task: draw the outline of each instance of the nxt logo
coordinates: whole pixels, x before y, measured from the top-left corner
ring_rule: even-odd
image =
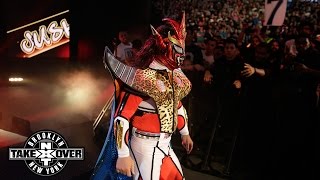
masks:
[[[9,148],[9,160],[24,160],[27,166],[30,170],[36,174],[43,176],[51,176],[56,174],[62,170],[65,167],[68,160],[84,160],[84,148],[68,148],[67,144],[63,137],[59,134],[55,132],[51,131],[40,131],[35,133],[30,137],[29,137],[25,143],[24,148]]]

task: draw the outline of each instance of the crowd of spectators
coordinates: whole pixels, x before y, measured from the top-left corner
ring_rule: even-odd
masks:
[[[285,19],[282,26],[264,26],[264,0],[152,0],[153,12],[159,16],[180,19],[181,11],[186,12],[186,26],[187,33],[185,45],[186,55],[182,69],[192,82],[192,91],[183,101],[189,115],[190,131],[195,143],[194,154],[201,156],[202,160],[210,153],[210,161],[218,161],[224,165],[224,174],[229,174],[234,180],[295,179],[316,179],[315,168],[316,134],[320,117],[319,99],[320,95],[320,4],[316,1],[288,1]],[[141,48],[143,40],[132,40],[133,53]]]
[[[231,172],[233,179],[314,179],[316,178],[314,165],[315,161],[316,133],[319,119],[320,47],[320,3],[308,1],[288,1],[286,16],[282,26],[264,26],[264,1],[254,0],[154,0],[153,5],[163,17],[170,17],[178,19],[181,11],[186,11],[186,22],[187,30],[185,63],[182,69],[191,80],[193,84],[192,93],[184,100],[190,115],[191,131],[196,145],[205,152],[207,147],[210,134],[217,131],[218,135],[224,139],[222,144],[215,141],[212,149],[219,149],[219,146],[225,146],[224,151],[225,162],[232,162]],[[213,151],[214,156],[218,153]]]
[[[315,32],[319,34],[320,26],[320,22],[318,16],[320,16],[320,4],[317,2],[306,1],[300,2],[301,1],[288,2],[286,15],[283,26],[275,27],[263,27],[264,17],[264,1],[260,0],[228,0],[224,1],[218,0],[178,0],[174,1],[164,0],[154,0],[153,3],[154,7],[159,10],[154,12],[161,12],[163,17],[179,18],[179,12],[184,11],[186,12],[186,23],[187,27],[195,36],[197,43],[203,43],[204,39],[210,37],[214,37],[224,39],[228,37],[233,37],[238,38],[244,31],[247,32],[259,31],[265,35],[265,36],[283,40],[290,38],[298,34],[298,29],[301,23],[307,21],[312,25]]]

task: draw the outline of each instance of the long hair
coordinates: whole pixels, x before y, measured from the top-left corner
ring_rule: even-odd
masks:
[[[156,35],[151,34],[139,51],[134,55],[133,62],[131,62],[131,65],[135,67],[144,69],[147,68],[154,59],[154,58],[158,56],[165,55],[167,49],[159,45],[159,40],[156,36]],[[164,41],[165,44],[168,45],[166,41],[165,40],[168,36],[168,34],[169,30],[171,34],[175,34],[172,27],[169,27],[171,26],[166,24],[160,26],[156,29]]]

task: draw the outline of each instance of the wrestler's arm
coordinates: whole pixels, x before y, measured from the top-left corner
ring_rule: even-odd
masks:
[[[188,154],[192,151],[193,147],[193,142],[189,134],[188,123],[188,118],[186,110],[180,101],[178,104],[178,130],[181,135],[182,143],[182,145],[186,150]]]
[[[120,93],[120,100],[118,104],[117,110],[115,114],[114,122],[115,134],[117,144],[118,156],[116,167],[117,171],[128,176],[131,176],[134,172],[134,163],[130,156],[129,145],[128,147],[129,135],[129,121],[136,111],[142,99],[141,97],[131,94],[127,92],[124,91]]]

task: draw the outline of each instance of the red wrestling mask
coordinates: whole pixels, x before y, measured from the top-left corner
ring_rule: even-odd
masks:
[[[166,18],[162,20],[171,26],[174,32],[171,35],[171,31],[167,32],[166,31],[167,37],[162,37],[151,25],[152,32],[155,37],[157,41],[157,45],[166,53],[163,56],[157,57],[157,60],[171,70],[178,68],[182,65],[185,55],[185,39],[186,35],[185,20],[185,13],[183,13],[181,23],[179,23],[169,18]]]

